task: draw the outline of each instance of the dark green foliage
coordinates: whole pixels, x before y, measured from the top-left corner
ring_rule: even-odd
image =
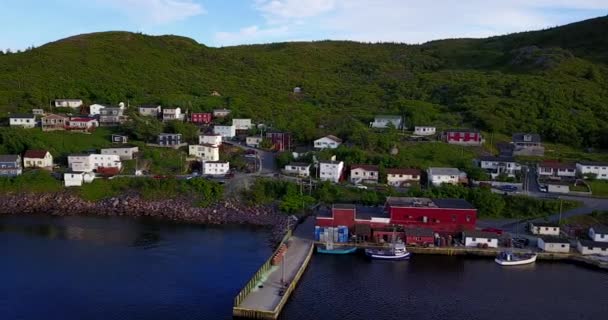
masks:
[[[604,17],[553,29],[476,40],[468,39],[437,41],[418,46],[395,44],[369,44],[331,41],[209,48],[183,37],[167,36],[154,37],[123,32],[112,32],[75,36],[21,53],[0,55],[0,113],[29,111],[33,107],[47,106],[50,100],[62,97],[83,98],[87,103],[129,101],[131,105],[154,103],[196,111],[208,111],[215,107],[231,107],[234,117],[248,117],[265,122],[280,130],[290,130],[298,141],[307,142],[323,134],[337,133],[367,150],[386,152],[393,145],[395,134],[375,136],[364,130],[375,114],[405,115],[407,125],[434,124],[440,127],[471,126],[490,132],[509,134],[518,131],[539,132],[547,140],[576,146],[608,147],[608,91],[607,76],[608,18]],[[134,136],[150,137],[159,129],[155,127],[132,130]],[[298,84],[304,88],[304,94],[292,94],[292,88]],[[215,90],[221,93],[221,97],[209,96]]]

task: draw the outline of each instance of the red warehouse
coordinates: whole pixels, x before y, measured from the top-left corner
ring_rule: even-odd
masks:
[[[484,142],[481,134],[478,130],[470,129],[451,129],[443,132],[442,137],[443,141],[450,144],[469,145],[480,145]]]
[[[212,113],[192,113],[190,119],[192,123],[201,124],[209,124],[212,122],[213,116],[212,118]]]
[[[396,197],[388,197],[386,204],[386,210],[388,211],[392,224],[401,225],[407,227],[420,227],[429,228],[438,233],[447,233],[452,234],[460,232],[464,230],[471,230],[475,229],[477,210],[465,200],[461,199],[440,199],[418,198]]]
[[[398,226],[408,237],[408,230],[416,242],[426,243],[432,235],[427,231],[424,235],[415,231],[411,228],[425,228],[435,233],[446,234],[456,234],[465,230],[471,230],[475,229],[477,210],[465,200],[459,199],[437,199],[388,197],[384,210],[372,207],[358,207],[348,204],[334,204],[330,211],[321,212],[317,215],[316,224],[321,227],[329,227],[346,226],[352,231],[356,226],[365,225],[370,227],[374,236],[384,236],[383,232],[389,232],[393,226]]]

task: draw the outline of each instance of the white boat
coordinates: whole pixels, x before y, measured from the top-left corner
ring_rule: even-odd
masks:
[[[503,266],[513,266],[529,264],[536,262],[537,254],[533,253],[514,253],[507,251],[503,251],[495,258],[495,262]]]
[[[368,257],[373,259],[390,260],[404,260],[410,257],[411,253],[407,251],[405,245],[402,243],[396,243],[391,245],[391,248],[387,249],[366,249],[365,253]]]

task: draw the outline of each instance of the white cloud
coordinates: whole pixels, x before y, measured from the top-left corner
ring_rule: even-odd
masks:
[[[289,35],[289,28],[286,26],[282,26],[274,28],[260,28],[256,25],[243,28],[236,32],[217,32],[215,35],[215,40],[218,44],[223,46],[227,45],[244,44],[248,44],[275,41],[280,37],[284,37]]]
[[[141,23],[156,25],[159,24],[165,24],[186,19],[188,18],[206,13],[202,5],[191,0],[95,0],[100,4],[114,9]]]
[[[266,26],[246,27],[235,33],[221,32],[216,34],[216,39],[223,44],[281,41],[294,38],[333,39],[341,39],[363,41],[391,41],[413,43],[418,43],[437,39],[463,37],[481,37],[550,27],[572,21],[572,13],[579,11],[576,17],[580,19],[580,11],[589,11],[589,17],[598,12],[608,12],[608,0],[401,0],[252,0],[254,9],[265,19]]]

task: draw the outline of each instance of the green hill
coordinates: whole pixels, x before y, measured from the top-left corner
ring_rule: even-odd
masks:
[[[435,124],[441,127],[458,126],[474,126],[487,131],[506,134],[516,131],[540,132],[547,140],[579,147],[588,146],[608,148],[608,37],[608,16],[556,28],[482,39],[456,39],[430,42],[422,45],[387,44],[369,44],[339,41],[303,42],[212,48],[201,45],[190,39],[176,36],[152,36],[123,32],[110,32],[80,35],[54,42],[25,52],[0,55],[0,110],[4,112],[26,111],[33,107],[48,106],[50,100],[57,98],[81,98],[90,103],[115,103],[128,100],[130,104],[153,103],[193,110],[207,110],[220,106],[232,107],[236,116],[251,117],[294,132],[299,141],[309,141],[320,134],[332,132],[347,138],[355,128],[365,126],[376,113],[407,114],[408,124]],[[305,93],[294,96],[292,88],[301,85]],[[221,93],[221,97],[209,96],[215,90]]]

